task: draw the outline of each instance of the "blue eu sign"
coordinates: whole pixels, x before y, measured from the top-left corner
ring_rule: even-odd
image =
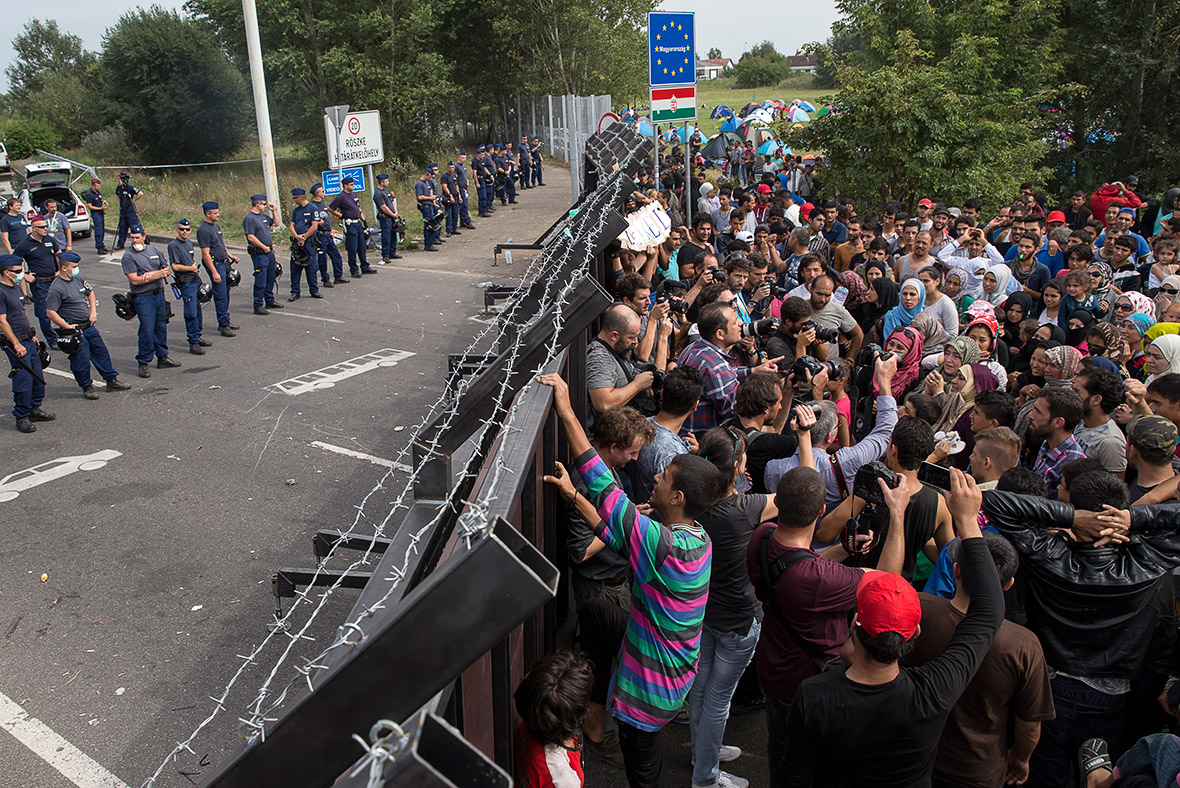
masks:
[[[654,86],[664,86],[696,84],[694,16],[693,12],[649,12],[648,17],[649,57],[649,85]]]

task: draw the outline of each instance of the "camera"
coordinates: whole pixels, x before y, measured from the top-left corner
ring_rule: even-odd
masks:
[[[667,303],[672,311],[679,314],[683,314],[687,313],[689,306],[686,300],[673,296],[666,292],[656,297],[655,304]]]
[[[788,288],[777,286],[779,285],[772,284],[770,289],[771,291],[771,296],[775,298],[783,298],[787,296],[790,291]]]
[[[799,384],[808,380],[827,370],[830,377],[839,373],[839,362],[821,361],[809,355],[805,355],[796,359],[791,371]]]
[[[838,341],[838,330],[834,328],[828,328],[820,325],[811,318],[795,327],[798,334],[814,328],[817,341],[825,342],[829,343]]]
[[[896,488],[899,484],[898,476],[881,461],[877,460],[864,464],[858,469],[854,480],[853,495],[862,499],[871,504],[885,505],[885,499],[878,483],[879,479],[884,480],[886,485],[891,488]]]
[[[710,281],[714,283],[727,282],[727,275],[724,270],[717,266],[713,266],[705,270],[705,273],[710,277]]]
[[[741,333],[742,337],[762,337],[767,336],[773,333],[777,327],[778,321],[776,318],[763,318],[765,319],[741,324]]]
[[[639,372],[650,372],[653,377],[651,388],[653,395],[658,396],[660,393],[666,377],[666,372],[652,364],[648,363],[636,364],[636,367]]]
[[[887,361],[892,358],[899,358],[899,354],[892,352],[887,352],[882,349],[881,346],[874,343],[869,343],[861,348],[856,357],[856,366],[873,368],[878,360]]]
[[[816,419],[820,419],[822,415],[822,407],[820,402],[816,401],[806,402],[801,404],[811,409]],[[789,424],[794,425],[797,421],[796,415],[792,412],[789,418]]]

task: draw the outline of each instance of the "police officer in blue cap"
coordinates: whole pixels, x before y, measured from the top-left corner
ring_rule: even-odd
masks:
[[[494,197],[500,200],[502,205],[507,205],[506,185],[508,181],[507,171],[504,156],[504,152],[500,143],[496,143],[493,147],[492,159],[494,166]]]
[[[466,163],[467,153],[461,150],[458,154],[455,166],[456,179],[459,193],[459,222],[461,227],[465,229],[475,229],[470,220],[469,209],[469,183]]]
[[[231,322],[229,310],[229,295],[228,274],[231,265],[238,262],[239,258],[228,252],[218,223],[219,217],[219,204],[210,200],[202,204],[205,219],[196,231],[198,247],[201,251],[202,261],[210,277],[213,291],[213,296],[220,334],[226,337],[235,337],[238,326]]]
[[[273,215],[276,210],[275,206],[268,203],[265,195],[257,194],[251,196],[251,209],[246,214],[243,220],[243,227],[253,265],[253,307],[255,315],[269,315],[269,308],[278,309],[284,308],[275,301],[276,258],[274,254],[271,228],[274,223]]]
[[[139,378],[150,378],[149,363],[155,357],[157,368],[169,368],[181,366],[180,362],[170,359],[167,343],[167,322],[170,316],[169,309],[164,293],[164,282],[171,272],[166,256],[156,247],[147,243],[146,233],[141,225],[134,225],[129,228],[130,249],[126,250],[121,262],[122,268],[129,282],[135,311],[139,321],[137,362]]]
[[[0,344],[10,364],[16,426],[21,433],[33,433],[36,429],[34,422],[54,421],[55,416],[41,409],[45,391],[45,383],[38,351],[38,340],[24,310],[20,284],[26,276],[23,270],[24,261],[16,255],[0,255]]]
[[[444,212],[446,232],[448,237],[461,234],[458,229],[459,211],[459,202],[458,185],[455,165],[455,161],[448,161],[444,172],[439,179],[440,196]]]
[[[342,192],[327,206],[330,212],[342,220],[345,231],[345,244],[348,255],[349,272],[354,276],[377,273],[376,269],[370,268],[366,255],[366,242],[363,225],[364,218],[359,199],[355,193],[355,180],[351,177],[345,177],[341,182]]]
[[[312,185],[310,204],[315,210],[318,225],[314,238],[319,270],[322,282],[322,287],[331,288],[336,284],[348,283],[349,279],[343,276],[343,262],[332,233],[331,214],[324,200],[324,190],[320,182]],[[332,268],[330,277],[328,265],[329,257],[331,260]]]
[[[170,241],[166,251],[173,276],[173,280],[181,294],[186,331],[190,353],[196,355],[206,354],[204,348],[213,344],[203,338],[203,305],[199,298],[201,265],[196,255],[196,248],[192,238],[192,225],[188,219],[180,219],[177,223],[176,233],[177,237]]]
[[[539,137],[533,136],[530,146],[532,181],[532,185],[537,186],[544,186],[543,180],[542,161],[542,145]]]
[[[79,273],[80,256],[73,252],[62,252],[59,256],[59,270],[50,287],[47,299],[47,313],[62,337],[77,331],[79,342],[78,349],[68,357],[71,371],[86,400],[99,400],[91,373],[92,364],[105,382],[107,391],[124,391],[130,389],[129,385],[119,381],[108,350],[96,325],[98,318],[96,293]]]
[[[114,249],[117,251],[125,248],[125,244],[130,227],[140,223],[135,203],[142,197],[142,191],[130,184],[130,174],[121,171],[118,176],[119,184],[116,188],[116,194],[119,204],[119,218]]]
[[[514,150],[510,141],[505,141],[502,147],[503,153],[503,159],[507,176],[505,186],[505,190],[509,204],[516,204],[516,184],[519,167],[514,154]]]
[[[318,261],[315,257],[314,239],[319,225],[316,209],[307,198],[305,190],[297,187],[291,191],[294,202],[290,212],[290,220],[288,228],[293,236],[292,258],[290,268],[290,295],[287,300],[292,302],[300,298],[300,279],[305,276],[307,280],[310,296],[315,299],[323,298],[317,286]],[[305,265],[296,264],[296,247],[303,248]]]
[[[472,174],[476,185],[478,216],[484,218],[490,215],[490,192],[494,185],[494,179],[489,174],[486,146],[480,145],[477,149],[476,155],[472,163]]]
[[[415,194],[418,208],[422,216],[424,224],[424,243],[423,250],[429,252],[438,251],[437,245],[440,241],[441,229],[430,230],[431,221],[439,209],[439,199],[438,194],[434,187],[433,181],[436,165],[432,164],[427,166],[424,173],[415,184]]]
[[[517,159],[519,163],[519,181],[522,189],[526,189],[531,188],[530,183],[531,150],[528,141],[528,135],[522,135],[520,143],[516,147]]]
[[[381,265],[403,258],[397,251],[400,240],[399,234],[394,232],[394,223],[399,217],[396,198],[388,187],[389,175],[383,173],[376,176],[376,187],[373,193],[373,198],[381,235]]]

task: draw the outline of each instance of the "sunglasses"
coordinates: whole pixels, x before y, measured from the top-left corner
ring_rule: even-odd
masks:
[[[1180,290],[1173,288],[1161,288],[1160,291],[1163,294],[1172,295],[1176,295]]]
[[[1115,309],[1117,311],[1125,311],[1129,312],[1133,310],[1133,306],[1129,305],[1120,304],[1116,304]]]

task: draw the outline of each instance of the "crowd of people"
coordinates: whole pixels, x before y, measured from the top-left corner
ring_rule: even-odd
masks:
[[[81,274],[69,223],[50,199],[31,217],[22,212],[20,199],[12,197],[0,222],[0,343],[10,364],[16,429],[22,433],[35,433],[37,423],[53,421],[56,416],[42,407],[45,395],[44,367],[50,363],[50,350],[62,351],[85,400],[101,398],[93,374],[97,372],[108,392],[127,391],[97,326],[100,311],[96,293]],[[116,316],[138,322],[137,375],[149,379],[153,360],[157,370],[182,366],[170,353],[167,328],[173,313],[165,287],[182,303],[186,342],[190,354],[203,356],[212,344],[205,336],[203,305],[213,301],[219,336],[233,338],[240,327],[230,319],[230,293],[241,281],[240,257],[228,249],[220,226],[221,206],[213,200],[200,205],[203,218],[195,228],[189,219],[179,219],[165,250],[150,242],[135,205],[144,195],[122,171],[116,192],[119,214],[113,251],[120,252],[129,290],[114,296]],[[261,317],[285,306],[279,302],[280,256],[288,260],[290,303],[301,299],[304,279],[311,299],[323,299],[321,290],[348,283],[332,220],[341,224],[349,275],[354,279],[379,273],[367,257],[369,228],[365,208],[352,177],[343,177],[339,194],[329,201],[321,183],[291,189],[291,204],[285,213],[289,248],[281,251],[283,213],[262,194],[252,195],[242,222],[252,269],[252,313]],[[468,209],[470,186],[476,191],[479,217],[489,217],[501,205],[516,204],[517,191],[544,186],[540,138],[525,135],[518,144],[480,145],[470,165],[463,149],[440,176],[438,163],[428,165],[414,187],[415,203],[424,221],[423,251],[437,253],[444,230],[449,238],[474,227]],[[377,174],[372,199],[380,267],[398,259],[407,228],[385,173]],[[107,254],[104,213],[110,208],[97,179],[83,196],[93,220],[96,252]],[[24,310],[32,302],[36,328]]]
[[[621,767],[630,786],[668,786],[660,731],[675,720],[690,726],[693,788],[747,786],[740,747],[724,740],[729,715],[764,709],[770,786],[1087,786],[1175,784],[1180,765],[1180,668],[1172,571],[1180,564],[1180,333],[1179,188],[1146,200],[1133,177],[1052,205],[1029,184],[991,216],[975,198],[954,206],[934,197],[862,211],[849,199],[812,203],[771,173],[752,184],[661,181],[641,172],[622,212],[657,202],[673,220],[667,241],[644,250],[608,249],[615,296],[585,354],[586,404],[572,402],[565,380],[545,374],[573,460],[545,477],[569,504],[566,544],[578,632],[574,650],[554,653],[535,666],[518,689],[520,785],[580,786],[584,752]]]

